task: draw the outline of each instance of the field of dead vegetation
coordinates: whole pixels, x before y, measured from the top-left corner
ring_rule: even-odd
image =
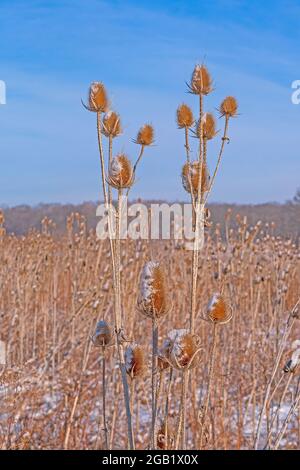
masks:
[[[240,217],[235,231],[227,227],[225,239],[221,237],[219,226],[214,224],[207,232],[205,246],[199,255],[195,326],[198,347],[192,367],[185,371],[185,343],[179,341],[188,325],[191,282],[191,252],[185,249],[184,243],[173,241],[141,242],[121,241],[122,330],[120,342],[124,348],[134,443],[137,449],[149,448],[152,437],[152,408],[151,393],[154,379],[156,402],[155,448],[180,448],[183,437],[187,448],[220,449],[250,449],[255,447],[294,449],[300,447],[299,372],[299,336],[300,250],[293,242],[273,235],[271,226],[256,225],[249,229],[246,220]],[[2,226],[0,237],[0,340],[5,344],[6,365],[0,365],[0,449],[83,449],[126,448],[128,444],[128,431],[117,349],[119,343],[114,340],[113,291],[109,244],[96,239],[95,232],[87,230],[84,217],[74,214],[69,217],[66,233],[57,238],[52,235],[51,221],[44,221],[41,233],[34,230],[21,237],[7,234]],[[158,361],[155,370],[151,361],[152,323],[137,307],[140,285],[140,276],[144,266],[154,255],[164,269],[167,312],[159,321],[158,338]],[[210,322],[208,301],[221,287],[232,310],[232,319],[224,325]],[[109,337],[100,348],[95,339],[95,328],[102,319],[109,329]],[[210,389],[210,401],[206,402],[208,385]]]

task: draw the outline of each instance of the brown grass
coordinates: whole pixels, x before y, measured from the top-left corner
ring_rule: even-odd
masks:
[[[21,239],[7,234],[0,242],[1,316],[1,339],[7,343],[7,367],[2,371],[0,444],[2,448],[62,448],[66,432],[70,423],[69,448],[101,448],[102,442],[99,402],[99,349],[93,348],[89,338],[93,334],[97,321],[102,318],[111,324],[113,312],[108,243],[96,240],[94,233],[87,232],[84,218],[78,217],[77,222],[66,235],[59,238],[51,236],[51,223],[41,232],[30,233]],[[199,415],[207,381],[207,353],[210,349],[211,325],[200,318],[212,294],[224,283],[234,309],[234,320],[222,328],[216,355],[215,381],[211,394],[213,414],[209,414],[206,448],[252,448],[257,425],[259,411],[289,314],[300,294],[300,251],[292,242],[273,237],[270,229],[260,229],[255,239],[248,243],[246,234],[251,232],[247,225],[238,231],[229,232],[226,244],[221,238],[218,228],[214,227],[209,231],[205,248],[200,254],[195,330],[200,337],[204,353],[189,380],[190,398],[187,403],[188,446],[197,448],[200,428]],[[135,311],[140,272],[149,255],[147,242],[123,241],[124,249],[121,264],[124,280],[123,308],[126,313],[128,337],[144,347],[146,362],[151,356],[151,322]],[[160,326],[159,345],[171,329],[188,326],[190,253],[174,242],[156,242],[154,248],[158,256],[165,261],[173,303],[172,313],[162,318]],[[116,367],[115,345],[107,349],[107,420],[113,448],[124,448],[127,442],[123,398],[119,385],[119,371]],[[136,448],[143,448],[148,445],[151,410],[147,391],[151,389],[151,368],[149,364],[145,378],[137,382],[134,409]],[[280,445],[285,448],[299,448],[300,415],[297,410]],[[177,416],[180,393],[180,371],[174,371],[170,396],[170,419]],[[288,359],[292,340],[299,337],[298,319],[294,322],[275,376],[275,382],[281,379],[281,370]],[[282,393],[289,373],[285,375],[267,407],[268,422]],[[299,376],[296,370],[283,401],[286,408],[292,403]],[[169,376],[167,371],[162,382],[163,392],[158,403],[158,416],[164,418],[165,397]],[[273,433],[281,426],[275,422]]]

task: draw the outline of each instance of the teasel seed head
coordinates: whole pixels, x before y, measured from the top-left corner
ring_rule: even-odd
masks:
[[[96,112],[107,112],[109,104],[107,95],[106,90],[102,82],[94,82],[90,85],[89,94],[89,110]]]
[[[168,337],[164,343],[165,350],[167,351],[169,361],[172,366],[173,367],[180,370],[185,369],[190,369],[196,366],[199,360],[200,354],[200,340],[199,336],[191,333],[185,329],[174,329],[168,333]]]
[[[127,374],[133,379],[143,376],[146,370],[146,366],[144,356],[144,352],[141,346],[136,344],[127,347],[125,351],[125,365]]]
[[[103,133],[106,137],[112,136],[110,137],[114,138],[121,134],[122,130],[121,128],[120,117],[117,113],[113,112],[109,112],[104,116],[102,125]]]
[[[194,195],[197,196],[200,182],[200,170],[201,166],[198,160],[190,163],[186,162],[182,169],[182,181],[184,189],[189,193],[191,193],[191,188]],[[208,191],[209,185],[209,177],[207,165],[204,161],[202,165],[201,193],[203,194]]]
[[[217,133],[216,130],[216,124],[214,116],[210,113],[205,113],[203,117],[202,124],[202,130],[203,138],[209,140],[213,139]],[[200,132],[200,123],[198,123],[197,126],[197,135],[199,138]]]
[[[194,119],[192,111],[189,106],[183,103],[177,109],[177,124],[179,128],[189,128],[193,125],[194,121]]]
[[[204,65],[201,65],[197,64],[194,69],[189,87],[190,92],[194,94],[201,95],[199,94],[206,95],[207,95],[213,90],[212,85],[212,80],[209,73],[207,69]]]
[[[113,187],[117,189],[130,188],[134,181],[133,169],[131,163],[125,154],[120,154],[115,157],[112,160],[109,167],[108,178],[108,183]]]
[[[225,300],[223,296],[219,293],[215,293],[211,298],[208,304],[207,309],[207,315],[210,320],[214,323],[220,324],[224,324],[230,321],[232,317],[232,310]]]
[[[154,140],[154,131],[153,127],[149,124],[146,124],[142,126],[138,132],[135,142],[136,143],[143,146],[148,146],[153,144]]]
[[[92,336],[92,340],[95,347],[102,347],[111,345],[113,340],[113,336],[111,330],[111,329],[107,322],[103,320],[102,320],[97,323],[94,335]]]
[[[237,115],[238,104],[236,99],[234,97],[230,96],[229,96],[225,98],[221,104],[220,108],[219,112],[220,111],[221,116],[226,116],[227,118],[234,117]]]
[[[167,450],[165,449],[171,450],[174,448],[175,440],[175,434],[173,428],[168,425],[167,436],[166,435],[166,426],[164,422],[162,422],[157,432],[157,448],[163,450]]]
[[[158,319],[165,315],[170,309],[164,272],[159,262],[149,261],[145,265],[142,271],[140,281],[140,290],[138,300],[138,309],[145,315],[152,318]]]

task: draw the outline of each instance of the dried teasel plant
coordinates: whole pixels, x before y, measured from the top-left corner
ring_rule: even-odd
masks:
[[[282,404],[283,404],[285,398],[288,393],[291,383],[294,377],[300,363],[300,340],[294,340],[291,346],[290,358],[286,361],[282,371],[283,373],[277,383],[273,391],[271,396],[268,401],[268,406],[270,406],[270,403],[280,385],[282,381],[286,376],[288,377],[280,397],[278,401],[277,409],[272,414],[268,427],[269,430],[264,447],[264,449],[269,449],[276,445],[272,443],[272,439],[276,444],[276,439],[278,442],[278,434],[274,438],[274,423],[278,422]],[[288,413],[287,417],[290,415]],[[278,433],[278,428],[276,432]]]
[[[178,128],[185,128],[185,138],[186,162],[183,167],[182,172],[182,180],[184,188],[191,196],[191,201],[193,208],[193,227],[195,235],[192,257],[192,275],[191,296],[190,319],[190,329],[193,333],[196,310],[196,298],[198,267],[198,260],[199,242],[199,238],[203,236],[203,232],[205,223],[205,205],[215,180],[220,164],[224,149],[224,144],[229,140],[227,136],[229,119],[237,114],[237,102],[234,97],[229,97],[225,98],[220,107],[220,115],[225,118],[225,122],[223,135],[221,139],[221,145],[215,169],[211,179],[209,178],[207,160],[207,141],[212,139],[217,135],[215,120],[212,114],[204,112],[204,97],[213,91],[212,79],[207,67],[203,64],[197,64],[194,68],[188,88],[191,93],[199,96],[199,116],[197,120],[196,129],[193,133],[199,142],[197,160],[191,164],[190,155],[191,150],[189,140],[188,125],[184,125],[184,119],[178,119],[178,115],[183,112],[184,117],[186,108],[179,107],[177,113],[177,120]],[[191,123],[192,110],[188,107],[189,112],[187,113],[190,118],[188,124]]]
[[[102,417],[104,434],[105,448],[107,449],[109,448],[108,439],[108,431],[106,411],[106,347],[113,345],[113,336],[111,328],[107,322],[103,320],[97,322],[95,331],[92,337],[92,341],[95,347],[102,347]]]
[[[185,329],[174,329],[169,332],[167,337],[164,341],[161,351],[161,357],[162,363],[169,363],[171,367],[182,372],[181,400],[177,431],[176,448],[178,448],[180,438],[181,440],[181,448],[185,449],[186,443],[186,400],[188,377],[188,372],[197,366],[200,360],[201,344],[199,336],[191,333]]]
[[[133,176],[134,174],[135,176],[137,167],[143,155],[145,147],[153,145],[154,141],[154,129],[152,125],[150,124],[145,124],[138,131],[136,139],[133,140],[136,144],[140,146],[140,151],[137,159],[134,165],[133,170]],[[127,194],[128,196],[128,193],[129,189],[128,189]]]
[[[185,125],[185,140],[184,144],[186,155],[186,162],[183,167],[182,172],[182,180],[184,188],[190,195],[193,212],[193,217],[194,243],[192,253],[191,281],[190,298],[190,326],[189,330],[192,335],[195,330],[195,322],[197,299],[197,292],[199,265],[199,250],[203,247],[204,233],[204,229],[207,224],[206,210],[205,206],[212,188],[219,169],[224,149],[225,142],[230,142],[227,135],[229,120],[237,114],[237,101],[232,97],[225,98],[220,107],[220,115],[225,118],[224,129],[221,139],[221,143],[216,165],[211,178],[208,175],[208,154],[207,142],[216,137],[216,125],[213,115],[204,111],[204,98],[213,91],[213,82],[210,74],[206,66],[197,64],[194,68],[188,88],[190,93],[199,97],[199,111],[198,118],[196,122],[196,129],[192,131],[194,136],[198,142],[197,158],[195,162],[191,163],[190,155],[191,149],[189,139],[188,127]],[[209,384],[207,394],[205,401],[200,442],[200,449],[202,444],[205,426],[205,420],[208,409],[209,401],[209,396],[216,344],[216,323],[214,321],[212,350],[210,359]],[[183,375],[182,381],[187,380]]]
[[[176,117],[178,128],[184,130],[186,159],[182,169],[182,181],[185,189],[190,196],[193,209],[193,228],[195,233],[194,250],[192,250],[191,289],[188,330],[175,330],[174,337],[169,337],[167,346],[158,355],[158,324],[170,309],[170,296],[161,264],[153,261],[146,263],[141,274],[140,289],[138,299],[138,310],[144,315],[152,320],[152,415],[151,448],[158,446],[156,421],[158,396],[157,372],[161,373],[159,383],[161,387],[164,370],[170,373],[169,387],[172,380],[172,369],[182,372],[182,377],[180,418],[178,424],[177,441],[179,435],[183,449],[186,444],[185,417],[187,386],[189,375],[198,363],[200,356],[200,339],[195,333],[195,324],[197,292],[199,237],[203,227],[209,225],[207,211],[205,205],[213,185],[220,163],[225,143],[229,140],[227,136],[229,119],[237,115],[237,104],[233,97],[227,97],[220,106],[220,115],[226,120],[216,167],[210,179],[208,168],[211,164],[207,156],[208,142],[217,136],[216,123],[212,114],[204,112],[204,98],[213,91],[213,81],[207,68],[204,64],[195,66],[189,85],[189,91],[199,99],[199,114],[195,120],[193,110],[186,104],[182,104],[177,108]],[[108,218],[114,297],[114,332],[112,341],[116,346],[122,381],[126,411],[128,443],[132,450],[135,446],[132,425],[133,401],[133,388],[129,392],[128,381],[130,377],[130,388],[135,383],[133,379],[142,375],[142,349],[134,343],[125,350],[123,345],[127,338],[124,329],[127,313],[123,307],[122,285],[123,286],[120,218],[123,190],[127,195],[135,180],[136,171],[145,148],[154,145],[154,131],[152,125],[146,124],[140,128],[134,141],[139,147],[139,153],[134,166],[125,154],[120,153],[113,157],[113,148],[116,138],[122,131],[120,117],[117,113],[111,111],[107,94],[104,85],[100,82],[95,82],[90,86],[87,109],[97,113],[97,129],[104,201],[107,208],[113,203],[116,195],[116,216],[114,225],[111,214]],[[191,132],[198,141],[198,148],[194,162],[190,158],[190,147],[189,136]],[[226,314],[222,319],[212,314],[214,327],[227,321]],[[103,137],[108,138],[108,148],[107,157],[103,144]],[[95,344],[103,338],[99,335],[94,340]],[[167,412],[164,420],[168,420]]]
[[[206,318],[213,323],[213,330],[212,347],[210,352],[208,372],[208,378],[207,391],[202,414],[201,419],[200,448],[201,448],[203,444],[203,440],[205,437],[206,421],[210,399],[211,386],[212,386],[214,371],[215,360],[217,344],[217,328],[219,325],[223,325],[229,322],[232,318],[232,309],[221,293],[215,293],[211,298],[207,306],[206,313]]]
[[[167,290],[165,275],[160,262],[154,261],[149,261],[144,265],[140,279],[140,288],[137,303],[139,311],[144,315],[152,319],[152,422],[151,443],[151,447],[155,449],[156,439],[156,425],[157,403],[157,379],[158,349],[158,322],[170,309],[170,301]]]
[[[124,343],[125,338],[124,327],[124,313],[122,307],[121,245],[121,230],[120,217],[122,206],[123,189],[127,189],[127,195],[134,182],[137,166],[142,156],[145,147],[154,144],[154,131],[152,125],[146,124],[140,129],[136,141],[141,147],[136,163],[133,167],[126,155],[122,153],[113,158],[113,141],[121,132],[120,116],[115,112],[109,111],[109,101],[105,87],[102,82],[93,82],[89,88],[88,105],[84,105],[86,109],[97,113],[97,132],[100,160],[102,189],[105,205],[108,215],[109,240],[114,294],[114,326],[117,350],[122,382],[126,412],[129,449],[134,449],[134,442],[132,426],[132,416],[130,404],[130,397],[125,360]],[[108,139],[108,154],[106,159],[103,143],[103,136]],[[114,190],[116,190],[116,210],[111,212],[114,196]]]
[[[134,343],[128,346],[125,351],[125,361],[126,371],[130,380],[130,404],[132,416],[134,413],[135,391],[135,383],[136,379],[141,378],[145,375],[147,368],[145,360],[143,348],[139,345]]]

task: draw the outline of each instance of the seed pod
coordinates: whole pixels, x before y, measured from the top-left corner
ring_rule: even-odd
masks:
[[[217,135],[216,129],[216,125],[214,117],[211,113],[205,113],[203,117],[202,124],[202,130],[203,138],[209,140],[210,140],[215,137],[216,133]],[[198,123],[197,128],[197,135],[199,138],[200,133],[199,124],[201,123]]]
[[[212,90],[212,81],[209,73],[207,69],[204,65],[198,65],[200,64],[196,65],[192,74],[191,81],[189,87],[191,93],[199,95],[201,94],[204,95],[208,95]]]
[[[190,163],[185,163],[182,169],[182,181],[184,189],[189,193],[191,193],[191,186],[192,188],[193,194],[198,195],[198,189],[200,181],[200,169],[201,165],[196,161]],[[206,191],[208,191],[209,186],[209,177],[208,173],[207,164],[203,161],[202,166],[201,192],[202,196]]]
[[[91,111],[98,112],[107,112],[109,104],[106,91],[104,86],[103,83],[99,82],[94,82],[90,85],[89,94],[89,108]]]
[[[145,124],[145,125],[141,127],[137,135],[136,142],[135,140],[136,143],[144,146],[148,146],[154,143],[154,131],[153,127],[149,124]]]
[[[159,262],[150,261],[146,263],[143,269],[140,280],[140,289],[138,301],[138,307],[141,312],[147,316],[153,318],[159,318],[166,314],[169,309],[169,305],[164,274]]]
[[[232,311],[230,307],[229,307],[221,294],[215,293],[210,300],[207,309],[207,316],[212,322],[222,324],[226,323],[231,320],[232,316]]]
[[[183,103],[178,107],[177,112],[177,124],[179,128],[188,128],[192,126],[194,122],[194,119],[192,111],[189,106]]]
[[[131,164],[128,158],[124,154],[120,154],[112,159],[110,166],[109,165],[108,183],[112,186],[117,189],[128,188],[132,186],[134,180],[133,169]]]
[[[107,137],[112,136],[110,137],[114,138],[121,134],[122,130],[121,128],[120,117],[117,113],[113,112],[109,112],[104,116],[103,123],[103,134]]]
[[[111,344],[113,339],[110,327],[106,321],[101,320],[97,323],[95,332],[92,338],[93,343],[95,347],[98,347],[107,346]]]
[[[144,352],[142,348],[136,344],[134,344],[126,348],[125,355],[125,365],[127,374],[133,379],[143,376],[145,372],[146,368],[144,356]]]
[[[189,331],[185,329],[175,329],[168,333],[168,337],[163,344],[167,352],[168,350],[168,358],[172,366],[177,369],[189,369],[195,367],[199,360],[200,346],[200,339],[197,335],[189,333]]]
[[[236,116],[237,112],[238,106],[237,102],[235,98],[231,96],[229,96],[225,98],[221,104],[220,108],[220,112],[221,116],[226,116],[227,118]]]

